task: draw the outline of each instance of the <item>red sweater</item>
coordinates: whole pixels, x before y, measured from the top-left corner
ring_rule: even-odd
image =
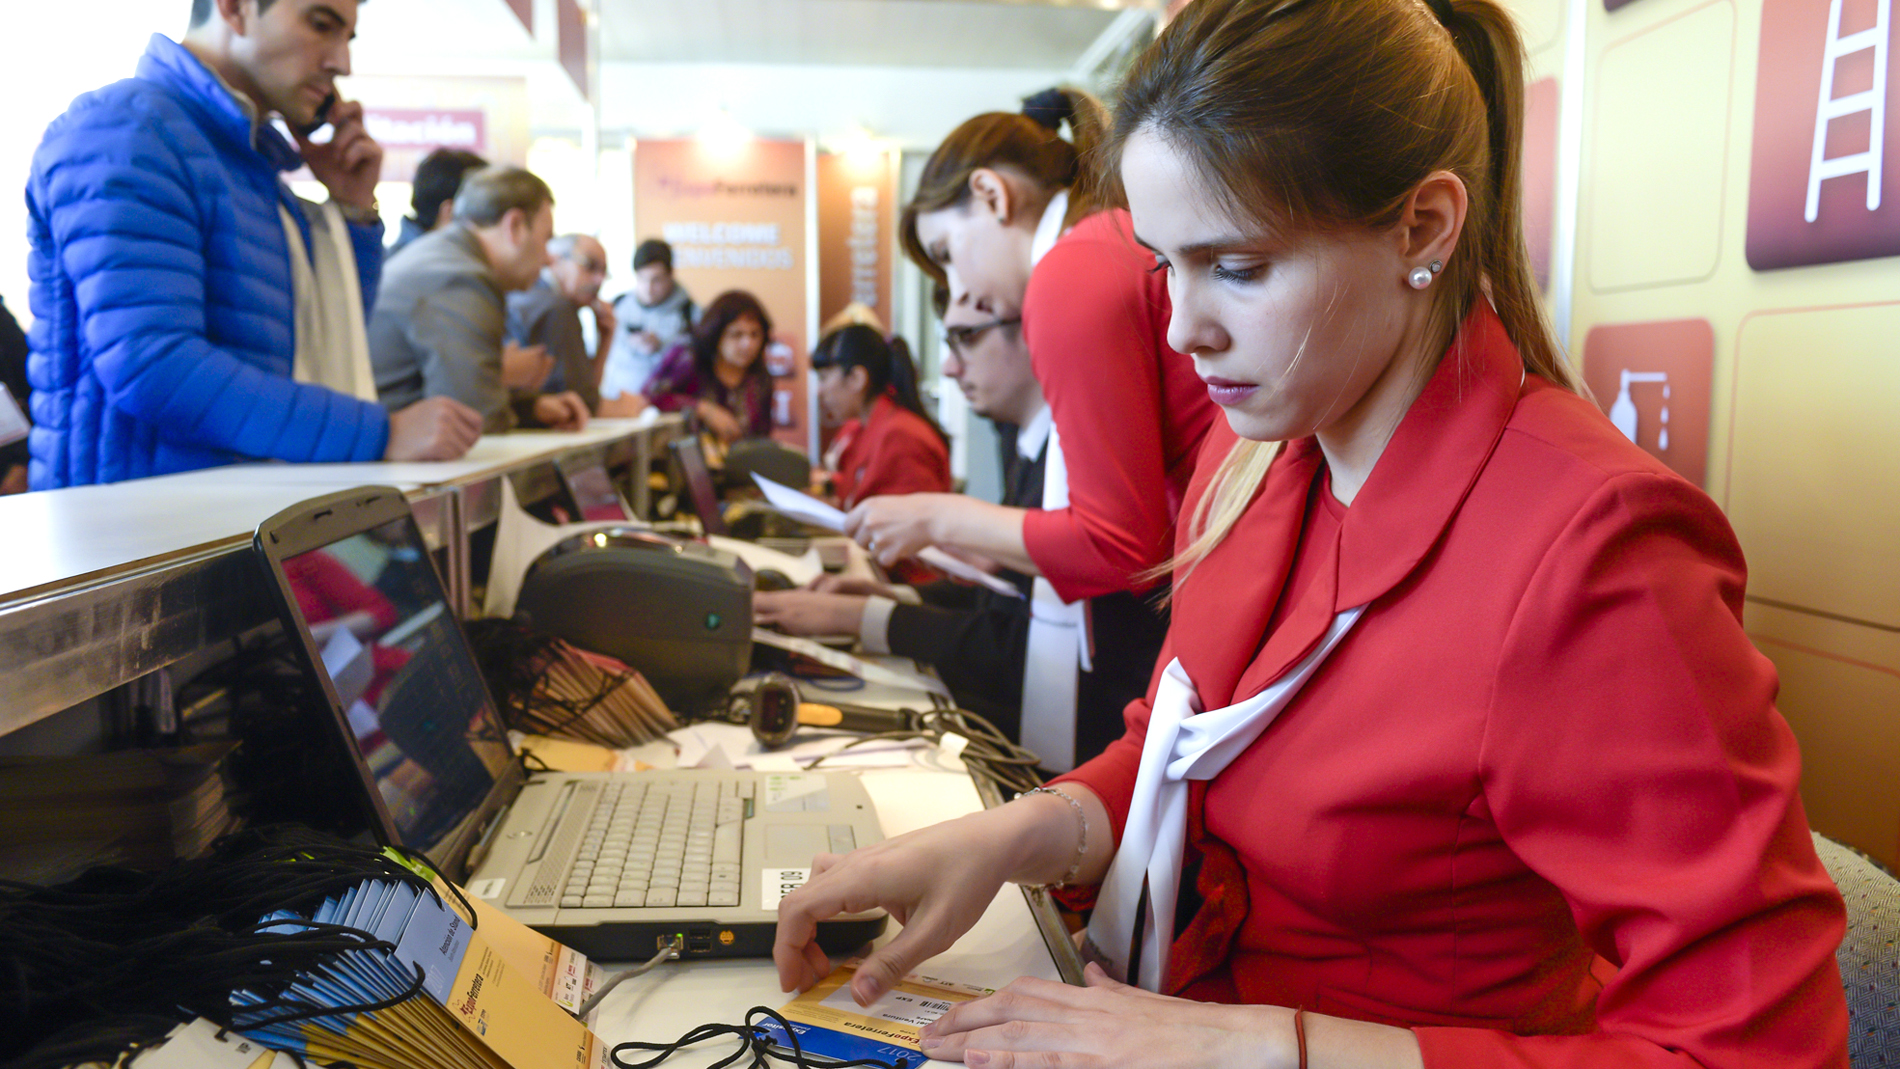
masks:
[[[1814,855],[1799,797],[1797,743],[1773,705],[1777,675],[1740,628],[1745,564],[1728,524],[1708,497],[1623,439],[1588,401],[1520,372],[1519,360],[1489,306],[1480,307],[1407,415],[1350,509],[1305,517],[1323,456],[1312,439],[1292,443],[1225,542],[1177,584],[1165,663],[1178,655],[1208,709],[1254,695],[1312,649],[1337,611],[1368,603],[1367,612],[1278,719],[1218,777],[1191,790],[1189,839],[1204,903],[1170,953],[1170,986],[1191,998],[1283,1005],[1415,1028],[1428,1067],[1846,1067],[1846,1010],[1834,953],[1844,927],[1841,899]],[[1129,734],[1073,775],[1106,798],[1120,836],[1153,692],[1128,709]],[[1211,434],[1190,503],[1235,439],[1224,425]]]
[[[839,435],[850,435],[839,454],[834,487],[843,508],[848,510],[871,496],[949,491],[951,483],[947,445],[926,420],[882,395],[875,400],[864,419],[841,428]]]
[[[1022,311],[1023,328],[1035,372],[1059,432],[1068,471],[1070,508],[1029,512],[1023,528],[1027,551],[1062,599],[1071,600],[1138,588],[1133,576],[1168,559],[1176,517],[1201,441],[1218,415],[1189,359],[1168,348],[1166,334],[1171,311],[1164,276],[1153,272],[1154,258],[1134,242],[1128,213],[1117,210],[1088,216],[1062,237],[1032,272]]]

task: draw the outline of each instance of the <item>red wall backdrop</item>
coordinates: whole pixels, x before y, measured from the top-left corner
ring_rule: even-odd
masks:
[[[726,290],[743,289],[757,297],[773,320],[774,340],[787,347],[767,356],[775,371],[776,438],[802,450],[809,446],[806,400],[809,343],[806,334],[808,303],[806,244],[806,144],[802,141],[755,140],[728,146],[712,146],[695,139],[638,141],[634,151],[636,233],[641,240],[659,235],[673,244],[676,276],[702,308]]]

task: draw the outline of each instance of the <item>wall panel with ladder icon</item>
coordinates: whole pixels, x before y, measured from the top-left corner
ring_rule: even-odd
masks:
[[[1891,0],[1764,0],[1755,114],[1746,248],[1749,265],[1759,271],[1900,254],[1900,191],[1884,154],[1891,135],[1893,94],[1900,89],[1889,76],[1892,31]]]

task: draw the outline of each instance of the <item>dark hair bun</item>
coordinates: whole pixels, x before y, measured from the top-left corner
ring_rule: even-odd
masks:
[[[1074,104],[1067,92],[1058,87],[1041,91],[1024,99],[1022,109],[1023,115],[1052,131],[1059,131],[1063,122],[1072,120],[1074,115]]]

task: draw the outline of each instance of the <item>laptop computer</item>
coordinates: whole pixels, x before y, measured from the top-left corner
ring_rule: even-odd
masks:
[[[670,445],[682,474],[685,492],[705,534],[725,536],[731,533],[724,517],[723,505],[705,458],[704,449],[696,435],[688,435],[674,440]]]
[[[569,493],[578,505],[581,520],[590,522],[631,521],[637,518],[616,487],[608,471],[603,454],[597,451],[574,450],[558,458],[557,466]]]
[[[679,935],[689,957],[750,957],[770,954],[778,900],[804,880],[815,853],[845,851],[883,838],[869,797],[853,774],[688,770],[611,773],[529,773],[517,757],[429,557],[404,497],[394,488],[368,487],[317,498],[278,514],[259,526],[254,543],[277,589],[287,631],[328,703],[337,748],[355,766],[366,814],[382,840],[425,853],[448,876],[521,921],[593,957],[606,960],[642,959]],[[881,933],[888,916],[880,912],[844,916],[819,926],[818,941],[830,953],[848,953]]]

